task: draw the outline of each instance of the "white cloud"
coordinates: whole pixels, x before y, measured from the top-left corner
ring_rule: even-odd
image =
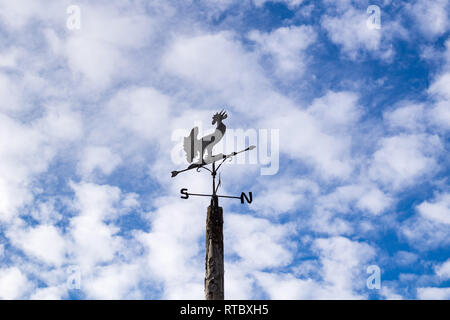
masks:
[[[450,288],[446,287],[418,287],[417,290],[417,296],[419,299],[434,300],[450,300]],[[439,264],[434,267],[435,273],[439,278],[438,281],[445,281],[450,279],[450,259],[449,259],[443,263]]]
[[[270,183],[264,183],[268,186],[264,190],[258,193],[258,201],[253,203],[252,204],[251,209],[257,213],[268,216],[286,213],[295,211],[301,207],[308,197],[315,196],[319,191],[316,182],[301,179],[293,180],[287,185],[284,179],[280,179],[275,181],[270,181]]]
[[[60,233],[58,229],[51,225],[40,225],[34,228],[19,229],[19,230],[10,229],[7,234],[13,244],[23,250],[26,254],[34,257],[48,264],[56,266],[61,266],[65,260],[66,248],[66,239]]]
[[[333,236],[340,235],[348,235],[354,233],[355,230],[353,225],[343,217],[338,216],[333,212],[329,210],[323,209],[319,207],[319,208],[314,211],[314,216],[310,219],[309,224],[312,230],[319,232],[323,232]]]
[[[16,267],[6,268],[0,269],[0,298],[3,299],[8,300],[25,298],[25,296],[30,289],[32,289],[32,285],[24,274]]]
[[[342,47],[342,51],[352,59],[356,59],[363,51],[371,51],[375,52],[379,50],[382,38],[382,31],[374,28],[367,28],[367,22],[368,16],[365,11],[350,7],[339,16],[334,16],[324,15],[321,21],[322,27],[324,27],[327,31],[331,40]]]
[[[418,212],[424,217],[431,220],[441,223],[445,224],[450,225],[450,194],[448,193],[437,196],[432,202],[426,201],[417,206]]]
[[[352,0],[321,0],[324,2],[325,6],[335,6],[338,11],[346,10],[352,7]]]
[[[314,231],[332,235],[350,235],[364,233],[371,231],[377,228],[378,222],[373,222],[377,219],[387,217],[388,209],[392,207],[396,200],[392,195],[385,191],[375,184],[368,181],[364,177],[359,180],[352,180],[356,183],[348,184],[343,184],[335,187],[314,198],[308,223],[308,227]]]
[[[270,223],[269,220],[256,218],[250,216],[231,214],[227,214],[225,225],[224,237],[229,244],[229,251],[238,255],[241,259],[240,264],[247,269],[259,269],[283,266],[289,263],[293,257],[292,253],[288,248],[293,245],[288,239],[294,232],[294,226],[290,224],[280,225]]]
[[[6,75],[0,72],[0,95],[1,99],[0,106],[0,110],[5,112],[12,111],[16,111],[22,108],[23,102],[20,93],[20,89],[17,85],[15,81],[12,81],[12,79]]]
[[[353,60],[356,60],[368,54],[385,62],[392,62],[395,54],[392,43],[393,39],[400,38],[408,39],[408,31],[402,25],[399,19],[395,20],[387,18],[388,14],[384,9],[388,4],[383,5],[366,1],[362,1],[341,0],[337,1],[329,0],[324,0],[327,10],[321,19],[321,25],[328,33],[329,39],[340,47],[343,54]],[[375,28],[368,25],[368,21],[372,21],[374,16],[366,11],[370,5],[376,5],[380,6],[380,28]]]
[[[238,42],[234,40],[235,35],[230,32],[221,32],[216,34],[202,34],[194,37],[184,36],[175,37],[167,52],[162,59],[162,66],[166,71],[189,81],[191,85],[201,88],[206,88],[212,90],[223,90],[223,92],[228,98],[237,93],[246,90],[252,90],[247,95],[257,88],[266,81],[258,77],[262,73],[259,67],[255,61],[257,57],[245,51]],[[235,102],[232,100],[227,103]]]
[[[309,113],[315,117],[321,124],[322,129],[331,133],[335,133],[343,130],[347,130],[355,124],[360,118],[363,113],[363,111],[358,104],[358,95],[352,92],[338,92],[328,91],[323,97],[315,99],[310,107],[307,109]]]
[[[395,263],[401,266],[407,266],[411,265],[417,261],[418,259],[418,255],[414,253],[406,251],[398,251],[393,258]]]
[[[67,294],[67,288],[65,284],[63,285],[55,286],[51,287],[41,288],[36,289],[32,295],[30,297],[31,300],[59,300],[66,296]]]
[[[357,289],[362,290],[366,285],[366,273],[367,263],[375,257],[375,249],[366,243],[353,241],[343,237],[334,237],[336,238],[320,239],[315,240],[314,246],[320,253],[321,257],[323,280],[327,283],[331,284],[335,292],[330,292],[331,296],[345,298],[353,295],[352,290]]]
[[[244,273],[242,267],[239,263],[226,262],[225,269],[224,281],[226,284],[225,295],[225,299],[247,300],[248,299],[258,298],[258,296],[254,291],[255,280],[253,274]]]
[[[445,44],[446,49],[444,53],[445,64],[442,71],[437,75],[429,87],[428,92],[431,97],[434,101],[434,105],[429,112],[431,121],[440,129],[446,130],[450,130],[450,71],[450,40],[447,40]]]
[[[274,65],[275,73],[282,77],[296,75],[297,77],[301,76],[305,68],[305,56],[304,52],[316,39],[316,34],[312,27],[303,25],[299,26],[282,27],[267,33],[262,33],[258,30],[254,30],[249,33],[249,39],[256,42],[263,54],[269,54],[274,61]]]
[[[143,270],[140,270],[141,266],[136,264],[121,264],[117,263],[103,267],[98,267],[90,276],[82,278],[81,287],[90,299],[143,299],[142,293],[138,288],[140,278],[141,280]]]
[[[107,185],[97,185],[93,183],[82,183],[76,184],[72,182],[71,185],[75,192],[76,198],[74,205],[79,211],[81,215],[91,216],[95,218],[104,219],[113,219],[116,215],[116,211],[115,204],[119,201],[121,192],[119,188]]]
[[[140,12],[139,7],[132,6],[128,7],[111,5],[96,5],[86,2],[80,5],[81,15],[81,28],[77,30],[68,30],[61,36],[53,30],[47,29],[45,33],[48,42],[56,55],[67,59],[67,65],[83,88],[90,91],[94,88],[102,89],[113,83],[120,76],[126,76],[125,73],[132,69],[127,55],[145,46],[153,32],[153,24],[151,20]],[[65,13],[65,8],[60,12]],[[67,18],[63,13],[61,16]]]
[[[370,246],[361,242],[352,241],[346,238],[341,237],[314,239],[313,249],[319,254],[319,257],[321,266],[319,270],[320,280],[306,279],[300,279],[296,278],[291,275],[281,275],[259,272],[255,274],[258,283],[268,294],[270,299],[361,299],[366,296],[360,292],[365,288],[366,282],[365,271],[367,262],[371,260],[375,255],[375,250]]]
[[[392,203],[392,199],[387,195],[378,189],[374,188],[368,190],[362,194],[357,202],[357,207],[362,210],[366,210],[373,214],[379,214],[388,208]]]
[[[134,299],[144,297],[138,288],[140,280],[148,277],[140,271],[143,264],[136,251],[139,246],[133,239],[127,241],[116,233],[120,230],[115,224],[115,219],[121,215],[126,214],[137,206],[135,194],[125,194],[118,188],[107,185],[100,185],[85,182],[75,183],[71,182],[71,186],[75,194],[75,199],[62,199],[70,206],[74,216],[69,219],[69,223],[64,234],[53,225],[41,225],[34,227],[10,229],[8,235],[14,244],[23,250],[27,256],[34,257],[58,268],[49,270],[38,268],[30,263],[26,264],[26,272],[31,274],[45,283],[47,287],[36,289],[30,297],[32,299],[60,299],[68,296],[67,282],[68,278],[66,271],[68,265],[78,267],[81,273],[81,292],[91,299],[121,299],[125,298]],[[45,210],[53,211],[52,207]]]
[[[369,169],[369,175],[373,180],[378,181],[391,188],[398,189],[410,185],[423,176],[436,170],[437,164],[435,156],[442,149],[439,136],[423,135],[397,135],[399,136],[387,137],[382,139],[379,144],[379,149],[374,153],[372,163]]]
[[[440,128],[444,130],[450,130],[450,72],[441,74],[437,77],[431,85],[428,91],[431,96],[435,99],[435,103],[433,107],[430,111],[430,117],[433,122]],[[448,45],[447,51],[450,52],[450,46]]]
[[[115,234],[120,230],[114,223],[110,222],[116,218],[122,213],[119,209],[121,197],[121,192],[119,188],[106,185],[98,185],[91,183],[72,183],[72,187],[75,192],[74,209],[80,213],[70,219],[70,226],[69,231],[73,242],[71,249],[75,264],[80,266],[82,270],[90,271],[96,264],[111,262],[115,257],[116,253],[124,249],[123,239]]]
[[[12,68],[16,67],[20,56],[21,52],[19,49],[15,48],[8,49],[10,50],[0,52],[0,68]]]
[[[202,7],[206,8],[205,9],[205,14],[209,17],[216,17],[222,13],[224,11],[231,6],[241,2],[246,5],[246,1],[226,0],[201,0]],[[157,6],[161,7],[161,4]]]
[[[119,128],[129,131],[142,139],[154,140],[166,135],[169,129],[167,123],[169,119],[170,105],[170,98],[152,87],[139,87],[135,88],[129,88],[119,91],[111,100],[108,104],[106,112],[117,124],[120,127],[111,129],[117,132]],[[118,132],[115,134],[122,134]]]
[[[74,111],[70,106],[64,105],[52,105],[46,107],[45,113],[43,117],[37,120],[34,124],[36,130],[46,135],[51,142],[55,143],[62,142],[65,144],[75,141],[83,136],[83,120],[79,112]]]
[[[296,7],[300,5],[303,1],[304,0],[253,0],[254,3],[256,7],[260,7],[264,5],[267,2],[279,2],[284,3],[290,7],[291,9]]]
[[[145,269],[149,272],[148,276],[155,285],[163,285],[162,297],[166,299],[180,299],[184,298],[197,299],[202,299],[203,295],[201,284],[204,276],[203,272],[204,260],[199,255],[200,251],[199,240],[204,230],[204,222],[206,210],[198,210],[198,204],[191,203],[182,203],[172,198],[170,199],[161,199],[157,210],[146,214],[151,223],[151,232],[136,232],[136,238],[146,250],[144,257],[145,261]]]
[[[62,219],[62,215],[55,207],[56,199],[51,199],[46,201],[36,201],[34,207],[30,213],[31,217],[41,224],[48,225],[52,225],[56,223]]]
[[[106,147],[90,146],[85,149],[82,153],[83,155],[79,167],[82,176],[89,177],[94,170],[98,168],[102,173],[107,175],[111,174],[116,167],[121,163],[121,158],[110,150],[110,148]]]
[[[393,289],[388,287],[385,285],[384,284],[381,288],[380,295],[382,295],[385,299],[390,300],[403,300],[403,298],[400,294],[396,293]]]
[[[38,16],[53,16],[49,13],[54,13],[55,4],[50,3],[40,0],[29,2],[25,0],[20,0],[16,1],[0,1],[0,16],[2,21],[6,26],[15,30],[22,28],[28,23],[30,22],[33,17]],[[48,10],[41,10],[45,7]],[[66,11],[60,11],[64,13]]]
[[[9,221],[15,217],[19,208],[31,201],[33,192],[39,192],[39,190],[32,190],[31,180],[46,170],[50,162],[57,153],[81,137],[83,130],[80,115],[67,104],[51,103],[40,109],[34,106],[31,113],[30,104],[23,96],[39,88],[34,88],[31,72],[18,78],[7,77],[0,73],[0,98],[5,103],[1,108],[4,113],[0,114],[0,152],[2,156],[0,162],[0,188],[2,196],[0,198],[0,220]],[[46,96],[46,92],[42,95]]]
[[[422,288],[418,288],[417,291],[417,295],[419,299],[428,300],[449,300],[450,298],[450,288],[442,288],[428,287],[424,287]]]
[[[345,179],[351,174],[354,168],[352,161],[352,155],[351,132],[354,128],[360,113],[355,94],[350,92],[335,92],[329,91],[322,97],[315,99],[307,110],[301,110],[294,108],[284,110],[263,121],[261,127],[280,128],[280,150],[292,158],[304,161],[314,167],[319,175],[326,179],[337,178]]]
[[[431,85],[429,89],[430,93],[438,96],[439,97],[444,98],[448,100],[450,99],[450,73],[445,73],[439,76],[435,80]]]
[[[449,30],[449,19],[448,15],[449,9],[449,5],[447,0],[438,0],[432,1],[422,0],[418,0],[411,4],[407,4],[407,8],[412,15],[416,20],[417,25],[419,30],[421,30],[423,34],[429,37],[433,37],[438,36]]]
[[[29,183],[30,178],[46,169],[53,152],[52,148],[48,148],[45,144],[45,137],[42,133],[3,114],[0,114],[0,152],[2,156],[0,160],[0,221],[10,221],[16,214],[18,209],[32,199]]]
[[[420,104],[416,104],[405,102],[403,105],[391,111],[385,112],[383,115],[384,120],[387,122],[392,129],[401,129],[406,130],[412,132],[420,131],[425,127],[426,123],[425,113],[424,106]]]
[[[361,182],[360,184],[353,184],[336,187],[332,192],[320,196],[316,198],[313,211],[310,220],[310,226],[313,230],[334,235],[352,234],[355,230],[356,224],[348,221],[350,216],[357,217],[361,216],[361,212],[365,216],[378,216],[390,207],[394,203],[393,199],[375,186],[369,183],[365,183]],[[366,226],[358,226],[372,229],[373,227],[369,221],[365,221]]]
[[[322,294],[326,294],[326,289],[322,289],[316,282],[311,279],[299,279],[289,274],[285,275],[274,274],[262,272],[257,272],[255,277],[259,284],[269,296],[270,300],[288,300],[311,299],[327,299]]]
[[[433,109],[430,110],[430,115],[433,121],[438,127],[443,129],[444,130],[450,130],[450,100],[441,100],[436,103]]]
[[[399,232],[402,236],[406,237],[407,241],[419,251],[425,251],[448,246],[450,242],[448,235],[450,231],[450,227],[446,224],[425,218],[417,214],[403,222],[400,226]]]
[[[440,277],[442,280],[446,280],[450,279],[450,259],[447,260],[447,261],[439,265],[435,268],[436,275]]]

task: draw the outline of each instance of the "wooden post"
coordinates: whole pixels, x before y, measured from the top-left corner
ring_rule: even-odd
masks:
[[[223,208],[218,206],[218,198],[214,195],[211,204],[207,209],[206,230],[206,248],[205,271],[205,296],[206,300],[224,300],[224,265],[223,242]]]

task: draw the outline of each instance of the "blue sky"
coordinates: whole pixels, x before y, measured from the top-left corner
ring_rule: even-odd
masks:
[[[229,195],[251,190],[255,199],[249,206],[224,200],[225,291],[226,299],[450,299],[450,201],[448,152],[450,123],[450,30],[448,1],[258,0],[122,1],[0,1],[0,299],[203,299],[205,217],[208,198],[179,199],[179,191],[183,186],[193,192],[209,192],[211,178],[205,173],[189,172],[172,179],[169,173],[188,164],[179,161],[181,137],[195,125],[211,131],[211,115],[225,107],[227,111],[227,137],[242,129],[257,134],[255,162],[224,164],[221,193]],[[265,165],[260,153],[267,145],[260,132],[279,133],[279,138],[269,143],[273,161],[279,156],[279,167],[274,174],[263,174]],[[381,270],[381,289],[367,288],[367,267],[375,265]],[[381,21],[379,30],[367,24],[369,4],[380,7]],[[241,147],[227,142],[224,148],[229,151]],[[81,19],[75,21],[73,7]]]

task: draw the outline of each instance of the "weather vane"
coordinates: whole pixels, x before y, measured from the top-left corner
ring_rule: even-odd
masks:
[[[191,196],[203,196],[212,197],[212,201],[217,201],[217,198],[229,198],[240,199],[243,204],[244,200],[251,204],[252,200],[252,192],[250,192],[248,197],[243,191],[240,196],[233,196],[217,195],[217,191],[221,184],[220,175],[218,183],[216,187],[216,176],[219,169],[226,160],[232,160],[232,157],[244,152],[255,149],[255,146],[250,146],[243,150],[237,152],[233,152],[229,154],[222,154],[213,155],[212,152],[213,147],[218,144],[223,137],[226,131],[226,127],[223,121],[228,117],[225,111],[223,109],[221,112],[214,114],[212,121],[212,125],[217,124],[214,132],[199,139],[198,138],[198,127],[194,127],[191,131],[189,136],[184,138],[184,149],[187,161],[191,164],[185,169],[177,171],[172,171],[172,177],[176,176],[180,173],[195,169],[199,172],[201,168],[207,170],[212,174],[213,182],[212,194],[208,194],[188,193],[188,189],[184,188],[180,190],[182,199],[187,199]],[[199,158],[198,162],[194,162],[195,158]],[[211,169],[207,167],[210,163],[212,165]],[[216,166],[219,161],[220,163]]]
[[[223,243],[223,209],[219,207],[218,198],[227,198],[240,199],[242,204],[246,201],[252,203],[252,192],[249,192],[249,197],[243,191],[240,196],[234,196],[218,195],[217,192],[221,184],[220,173],[218,183],[216,187],[216,176],[220,168],[225,161],[229,159],[231,161],[234,156],[247,151],[255,149],[255,146],[250,146],[243,150],[226,154],[221,154],[213,155],[213,147],[218,144],[223,137],[226,131],[226,127],[222,120],[227,119],[227,113],[223,110],[213,115],[212,121],[212,125],[216,125],[215,131],[211,134],[198,139],[198,127],[194,127],[191,131],[189,136],[184,138],[184,149],[189,166],[185,169],[177,171],[172,171],[172,177],[176,176],[180,173],[195,169],[198,171],[204,169],[210,172],[212,176],[212,194],[208,194],[188,193],[188,189],[184,188],[180,190],[182,199],[187,199],[191,196],[202,196],[211,197],[211,203],[207,210],[206,229],[206,248],[205,271],[205,296],[207,300],[224,300],[224,266]],[[211,164],[211,168],[207,167]]]

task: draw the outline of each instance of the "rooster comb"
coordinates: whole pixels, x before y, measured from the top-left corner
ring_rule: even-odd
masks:
[[[225,112],[223,108],[221,111],[216,113],[214,116],[214,117],[219,116],[223,118],[223,117],[227,116],[226,111]]]

